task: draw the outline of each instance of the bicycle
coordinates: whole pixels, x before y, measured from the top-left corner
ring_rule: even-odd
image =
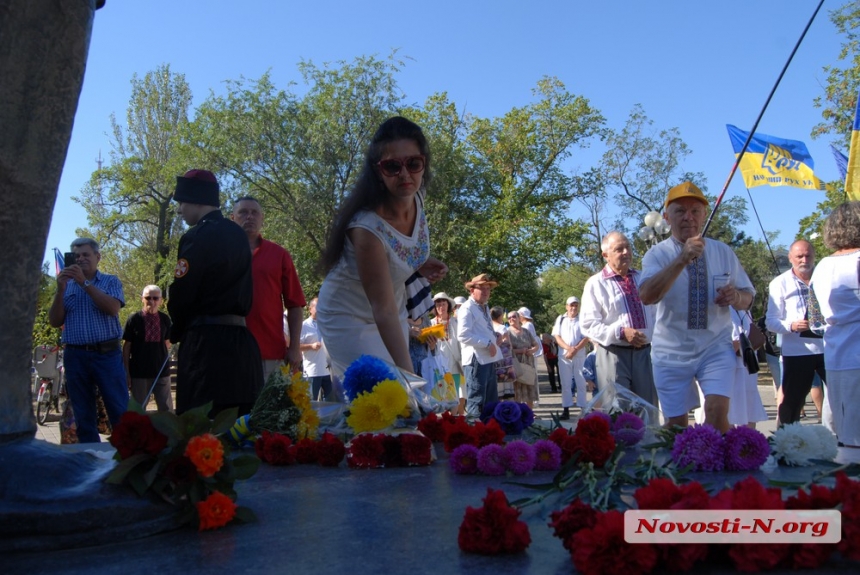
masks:
[[[62,389],[64,372],[61,357],[61,349],[56,346],[38,346],[34,350],[33,364],[40,382],[36,398],[36,414],[37,422],[41,425],[45,425],[52,407],[58,415],[60,414],[59,399]]]

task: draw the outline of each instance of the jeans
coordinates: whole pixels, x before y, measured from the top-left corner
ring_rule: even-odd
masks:
[[[491,402],[498,401],[498,394],[495,363],[483,364],[479,363],[475,355],[469,364],[463,366],[466,383],[466,415],[472,417],[480,417],[485,404]]]
[[[129,397],[124,367],[122,361],[122,353],[119,348],[106,354],[67,347],[64,352],[64,362],[67,391],[72,404],[79,442],[84,443],[100,442],[97,426],[97,416],[95,391],[97,387],[105,405],[111,425],[115,427],[127,409]]]
[[[322,376],[313,376],[308,378],[311,385],[311,400],[320,400],[320,392],[322,391],[324,401],[334,401],[331,376],[329,375]]]

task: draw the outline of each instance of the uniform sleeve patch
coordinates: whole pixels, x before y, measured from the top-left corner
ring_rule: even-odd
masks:
[[[177,261],[175,268],[174,275],[176,278],[180,278],[184,276],[188,273],[190,267],[189,263],[186,259],[182,258]]]

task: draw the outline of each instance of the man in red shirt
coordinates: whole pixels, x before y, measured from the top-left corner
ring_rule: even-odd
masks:
[[[286,249],[262,237],[263,213],[259,201],[252,197],[241,197],[233,205],[232,219],[243,228],[247,236],[252,255],[253,295],[252,308],[246,319],[248,328],[254,336],[259,346],[263,363],[264,381],[267,381],[270,373],[285,362],[290,365],[293,371],[301,370],[301,357],[300,344],[303,315],[302,309],[306,302],[292,258]],[[289,337],[289,347],[284,336],[284,311],[286,307]]]

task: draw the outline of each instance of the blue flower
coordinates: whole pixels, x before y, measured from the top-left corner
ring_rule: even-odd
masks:
[[[361,392],[370,392],[377,383],[387,379],[397,379],[388,364],[374,356],[366,355],[362,355],[351,364],[344,373],[343,382],[344,390],[346,391],[348,399],[352,402]]]

